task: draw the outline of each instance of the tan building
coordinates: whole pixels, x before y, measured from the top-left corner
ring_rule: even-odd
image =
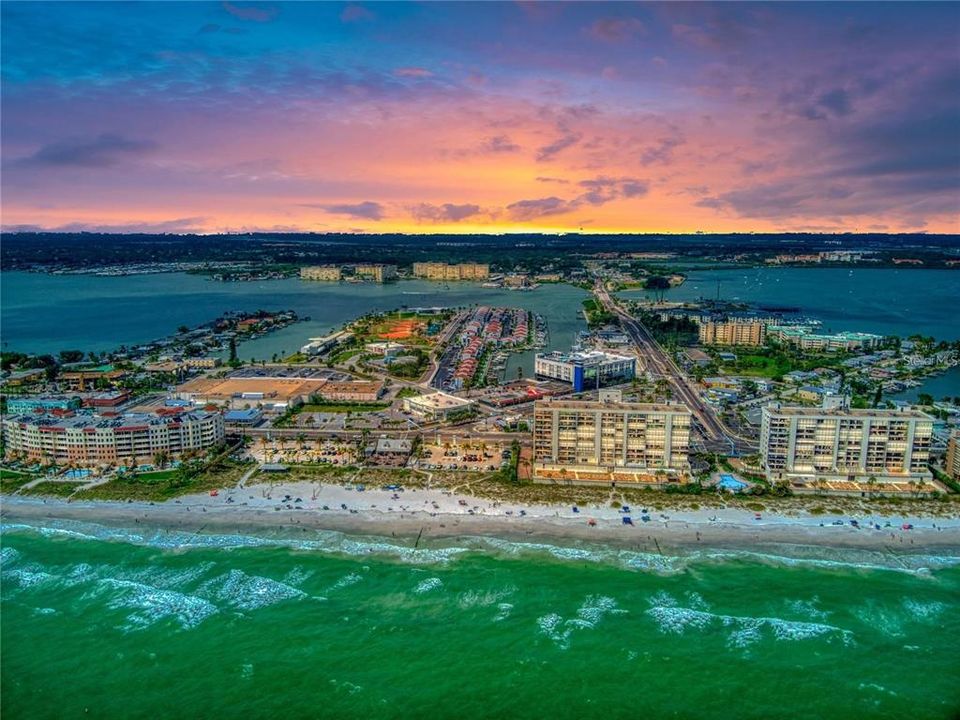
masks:
[[[133,413],[116,416],[80,415],[57,417],[52,415],[7,417],[3,421],[2,429],[7,455],[21,453],[33,460],[90,466],[112,463],[117,464],[151,463],[156,454],[163,453],[173,460],[190,451],[202,451],[223,443],[225,434],[223,416],[217,412],[198,412],[194,411],[170,416]]]
[[[960,430],[953,430],[948,442],[945,464],[945,472],[954,480],[960,481]]]
[[[766,332],[766,326],[763,322],[749,321],[749,322],[729,320],[730,321],[709,321],[699,324],[699,340],[701,344],[713,345],[758,346],[764,343]]]
[[[195,405],[213,405],[235,409],[257,407],[269,410],[281,411],[305,403],[314,395],[333,401],[372,402],[378,398],[383,386],[380,381],[331,381],[321,378],[276,377],[250,377],[198,378],[187,382],[177,387],[175,398],[189,401]]]
[[[413,273],[414,277],[440,281],[481,280],[489,279],[489,264],[473,263],[448,264],[437,262],[414,262],[413,267]]]
[[[691,417],[690,411],[684,405],[630,403],[622,401],[620,393],[607,391],[603,401],[579,401],[552,399],[536,402],[534,415],[533,462],[534,477],[539,480],[577,482],[663,483],[669,481],[683,480],[688,472]]]
[[[933,419],[917,410],[845,409],[827,410],[816,408],[788,407],[772,403],[762,410],[760,453],[768,480],[789,482],[796,490],[857,493],[864,492],[909,492],[907,485],[930,481],[931,476],[928,466],[933,429]]]
[[[395,265],[373,264],[362,264],[355,266],[355,274],[359,277],[366,278],[378,283],[381,283],[396,279],[397,275],[397,269]]]
[[[404,398],[403,402],[404,410],[418,415],[429,421],[436,421],[451,420],[463,417],[470,414],[476,408],[476,402],[442,392],[433,393]]]
[[[342,280],[342,271],[339,266],[331,265],[326,265],[322,266],[309,266],[300,268],[300,278],[310,280],[336,282]]]

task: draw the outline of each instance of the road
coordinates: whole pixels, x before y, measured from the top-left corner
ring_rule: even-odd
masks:
[[[711,451],[736,454],[754,452],[757,445],[735,435],[724,426],[711,407],[703,402],[691,379],[679,368],[670,356],[643,325],[620,307],[605,288],[602,280],[598,279],[595,284],[595,294],[605,309],[619,317],[623,328],[632,339],[640,357],[649,371],[670,383],[675,397],[684,403],[692,412],[695,426],[703,437],[705,449]]]

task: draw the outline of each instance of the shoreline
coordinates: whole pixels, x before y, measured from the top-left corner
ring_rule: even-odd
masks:
[[[464,539],[467,545],[496,550],[502,543],[518,543],[517,549],[591,550],[639,553],[664,560],[712,551],[765,555],[799,560],[844,561],[846,556],[867,554],[871,565],[910,570],[921,569],[913,560],[935,556],[948,564],[960,563],[960,519],[884,518],[860,518],[861,529],[832,519],[808,515],[788,516],[765,513],[761,521],[740,509],[683,511],[650,514],[650,522],[640,522],[634,509],[632,526],[622,524],[622,514],[611,508],[583,508],[579,514],[557,506],[510,506],[470,497],[468,508],[459,504],[469,497],[436,490],[407,490],[399,502],[388,491],[370,490],[361,493],[339,486],[312,486],[308,483],[291,483],[267,490],[262,485],[225,491],[216,496],[194,495],[160,503],[91,501],[69,503],[61,499],[5,496],[0,507],[0,523],[6,526],[21,523],[38,527],[56,527],[58,523],[86,523],[131,531],[143,528],[198,536],[243,536],[284,543],[312,540],[324,532],[342,533],[346,541],[368,538],[385,540],[395,551],[438,550]],[[188,548],[211,543],[194,543],[182,536],[167,548]],[[902,523],[911,523],[914,529],[902,530]],[[290,494],[290,502],[275,500]]]

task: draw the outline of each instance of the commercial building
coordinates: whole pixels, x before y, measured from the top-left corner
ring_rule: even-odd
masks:
[[[270,373],[268,368],[256,377],[244,376],[242,371],[223,378],[198,378],[185,383],[176,388],[175,397],[199,406],[214,405],[231,409],[261,408],[267,410],[280,411],[302,404],[315,395],[331,401],[371,402],[377,399],[384,384],[378,381],[350,381],[348,375],[335,373],[336,377],[325,377],[319,374],[307,377],[291,375],[280,369]]]
[[[37,383],[45,379],[46,371],[44,368],[31,368],[9,372],[3,375],[2,382],[3,386],[17,387]]]
[[[339,266],[331,265],[324,265],[322,266],[309,266],[300,268],[300,275],[301,279],[333,282],[339,282],[342,278],[342,271]]]
[[[378,283],[383,283],[397,278],[397,269],[395,265],[375,264],[361,264],[355,266],[355,274],[359,277],[369,279]]]
[[[766,324],[759,321],[746,321],[730,320],[720,321],[710,320],[699,325],[699,340],[701,344],[716,345],[754,346],[763,345],[766,334]]]
[[[65,411],[78,409],[81,405],[81,398],[74,396],[26,396],[22,397],[12,396],[7,398],[7,415],[21,415],[41,412],[46,413],[56,410]]]
[[[804,350],[853,351],[860,351],[869,350],[881,347],[886,340],[883,336],[868,333],[850,332],[843,332],[832,334],[814,333],[812,327],[803,325],[789,326],[772,325],[767,328],[767,335],[776,342],[797,347]]]
[[[557,352],[535,355],[535,374],[538,379],[553,379],[572,384],[574,392],[579,392],[611,384],[632,380],[636,374],[636,358],[597,351],[575,352],[567,353]]]
[[[552,399],[536,402],[534,411],[533,462],[534,477],[543,480],[662,483],[683,478],[689,467],[691,411],[683,405],[630,403],[622,401],[620,393],[609,390],[602,401],[579,401]]]
[[[76,369],[63,372],[58,376],[58,381],[70,390],[76,390],[80,391],[96,389],[98,387],[111,385],[117,380],[127,375],[126,371],[120,370],[111,365],[104,365],[96,367]]]
[[[102,464],[133,464],[152,461],[153,456],[162,452],[172,459],[191,451],[202,451],[222,443],[225,435],[223,417],[217,412],[188,412],[174,415],[125,414],[117,416],[77,415],[62,418],[49,415],[8,417],[3,420],[2,430],[7,455],[23,453],[29,459],[90,466]]]
[[[414,262],[413,267],[413,277],[442,281],[479,280],[486,280],[490,277],[489,264],[471,263],[449,264],[437,262]]]
[[[945,465],[945,471],[953,480],[960,481],[960,430],[955,429],[952,432],[948,441]]]
[[[429,421],[441,421],[458,419],[470,414],[476,407],[476,402],[442,392],[437,392],[428,394],[404,398],[403,405],[405,410],[418,415]]]
[[[903,492],[907,484],[931,479],[928,466],[933,429],[933,419],[917,410],[847,409],[841,407],[834,409],[792,407],[770,404],[762,410],[760,449],[762,464],[769,480],[788,482],[796,489],[848,492],[878,491]]]

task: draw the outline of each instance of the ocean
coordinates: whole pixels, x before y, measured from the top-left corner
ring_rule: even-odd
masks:
[[[177,717],[484,718],[875,718],[948,719],[960,713],[960,566],[929,556],[887,568],[853,555],[827,562],[712,550],[675,558],[630,552],[464,539],[415,549],[392,540],[321,533],[296,538],[196,535],[63,522],[55,526],[6,525],[2,535],[2,712],[8,718],[136,718]]]

